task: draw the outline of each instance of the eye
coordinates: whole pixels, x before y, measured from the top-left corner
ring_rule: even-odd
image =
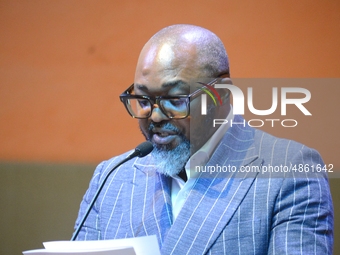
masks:
[[[187,98],[175,98],[173,99],[165,99],[160,102],[163,109],[169,112],[176,111],[174,112],[179,112],[186,111],[187,107]]]
[[[172,106],[177,107],[177,108],[180,107],[186,106],[186,99],[170,99],[169,102]]]
[[[150,102],[147,100],[143,99],[139,99],[138,102],[139,106],[142,108],[150,107]]]

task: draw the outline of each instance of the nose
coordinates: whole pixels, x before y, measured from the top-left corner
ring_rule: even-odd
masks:
[[[161,110],[157,104],[155,104],[153,109],[151,115],[150,119],[154,122],[160,122],[164,120],[168,120],[169,119]]]

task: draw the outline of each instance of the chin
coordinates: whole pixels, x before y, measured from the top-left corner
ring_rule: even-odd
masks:
[[[190,152],[190,142],[187,140],[182,140],[180,143],[158,144],[155,143],[154,149],[151,153],[157,163],[157,170],[158,172],[167,176],[173,176],[179,173],[183,168],[190,157],[191,153]]]

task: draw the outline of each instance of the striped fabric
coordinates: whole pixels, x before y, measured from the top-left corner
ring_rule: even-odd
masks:
[[[333,236],[333,207],[327,177],[322,171],[311,170],[323,165],[321,157],[316,151],[296,142],[277,138],[263,132],[240,124],[231,126],[207,164],[207,167],[228,166],[238,170],[227,172],[201,173],[189,194],[185,203],[174,223],[172,217],[170,191],[171,184],[170,178],[158,174],[151,155],[128,162],[115,171],[108,180],[78,237],[78,240],[88,240],[111,239],[151,235],[157,235],[162,254],[280,254],[332,254]],[[96,169],[88,190],[85,195],[81,204],[76,227],[104,176],[113,166],[128,154],[124,154],[101,163]],[[282,169],[281,172],[268,172],[269,168]],[[243,119],[236,115],[235,122],[242,123]]]

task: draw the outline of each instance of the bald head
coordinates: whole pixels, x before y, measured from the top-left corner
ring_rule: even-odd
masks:
[[[174,157],[164,161],[164,154],[160,154],[163,161],[172,169],[180,170],[188,159],[190,154],[202,146],[217,129],[210,122],[214,119],[226,119],[230,109],[227,91],[220,89],[219,94],[224,102],[218,105],[212,100],[207,100],[208,115],[201,114],[201,101],[195,97],[193,91],[198,91],[202,86],[202,82],[209,82],[221,76],[229,76],[229,67],[228,58],[222,42],[215,34],[208,30],[200,27],[189,25],[175,25],[165,28],[156,33],[145,45],[142,50],[137,63],[134,81],[133,92],[137,95],[147,96],[151,98],[163,97],[162,101],[156,100],[152,103],[153,109],[149,109],[151,114],[148,118],[138,119],[140,128],[146,139],[153,141],[157,148]],[[176,118],[179,112],[187,116],[183,118]],[[187,97],[188,101],[179,100],[175,97]],[[167,101],[165,97],[171,97],[177,99]],[[177,167],[172,166],[176,161],[180,165]]]
[[[180,25],[174,25],[164,28],[151,37],[149,41],[145,45],[140,56],[146,51],[150,51],[152,49],[159,52],[160,48],[169,55],[167,56],[163,54],[164,57],[172,58],[176,56],[181,56],[185,58],[194,52],[196,56],[195,61],[198,68],[203,71],[202,76],[209,77],[217,77],[223,74],[229,74],[229,63],[227,53],[221,40],[212,32],[204,28],[192,25],[178,24]]]

